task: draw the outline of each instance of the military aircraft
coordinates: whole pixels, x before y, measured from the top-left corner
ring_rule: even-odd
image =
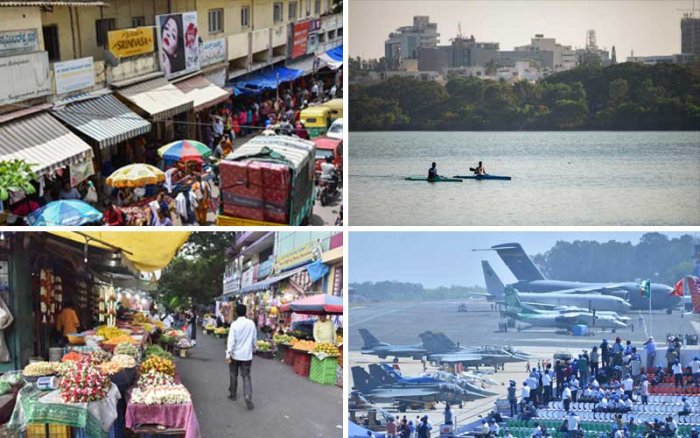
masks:
[[[484,396],[464,389],[456,384],[444,382],[420,383],[401,382],[395,383],[382,383],[358,365],[351,368],[353,379],[353,390],[358,390],[369,402],[398,402],[400,412],[405,412],[409,406],[418,403],[442,402],[452,404],[458,404],[462,406],[464,402],[475,400]]]
[[[569,330],[575,325],[583,324],[592,327],[614,329],[612,330],[627,328],[626,324],[619,320],[610,316],[600,316],[591,312],[579,312],[548,310],[540,310],[529,307],[520,300],[518,292],[513,288],[509,286],[505,288],[505,302],[507,306],[506,315],[535,327],[544,327],[561,328]]]
[[[403,376],[401,372],[384,363],[380,364],[370,364],[368,367],[370,375],[379,381],[383,384],[420,384],[443,383],[453,383],[468,391],[485,397],[499,395],[484,389],[471,382],[470,379],[460,377],[453,374],[437,371],[439,372],[410,377]]]
[[[594,283],[554,280],[546,279],[525,252],[519,243],[506,243],[493,246],[486,249],[477,249],[473,251],[489,251],[494,250],[508,267],[518,281],[509,285],[521,292],[530,292],[534,293],[547,292],[572,293],[574,294],[598,292],[605,295],[617,296],[628,300],[631,305],[632,310],[645,310],[649,308],[649,299],[641,294],[638,282],[602,283]],[[651,283],[651,288],[650,292],[652,309],[674,309],[680,302],[680,298],[671,294],[673,288],[667,285],[655,283]]]
[[[588,311],[602,309],[618,313],[627,312],[631,309],[631,305],[625,300],[616,296],[604,295],[597,293],[573,293],[569,291],[530,293],[518,291],[518,295],[523,302],[544,308],[545,310],[563,306],[574,306],[582,308],[588,308]],[[496,301],[502,301],[504,297],[505,286],[498,276],[493,270],[487,261],[482,261],[482,266],[486,283],[487,290]],[[514,287],[512,284],[508,287]]]
[[[363,341],[361,352],[363,354],[375,355],[382,359],[386,359],[388,357],[404,357],[418,359],[427,354],[427,351],[423,345],[409,345],[389,344],[382,342],[373,335],[369,330],[360,327],[359,331]]]

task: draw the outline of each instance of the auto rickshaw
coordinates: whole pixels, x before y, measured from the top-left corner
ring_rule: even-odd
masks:
[[[339,118],[343,118],[343,99],[337,98],[323,103],[321,106],[326,107],[331,109],[331,121],[334,121]]]
[[[331,122],[331,108],[320,106],[312,106],[301,111],[300,120],[302,122],[312,138],[325,134]]]

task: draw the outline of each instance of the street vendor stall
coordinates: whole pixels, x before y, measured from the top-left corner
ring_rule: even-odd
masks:
[[[154,196],[147,196],[149,192],[153,195],[153,189],[147,189],[148,186],[152,187],[165,181],[166,177],[164,172],[154,166],[141,163],[137,163],[122,167],[111,174],[106,181],[108,185],[120,190],[119,197],[118,208],[124,216],[124,223],[127,225],[135,225],[139,226],[148,225],[153,222],[153,213],[149,205],[155,198]],[[132,196],[131,190],[139,188],[147,197],[133,201],[130,199]],[[163,199],[164,202],[171,203],[172,199]]]

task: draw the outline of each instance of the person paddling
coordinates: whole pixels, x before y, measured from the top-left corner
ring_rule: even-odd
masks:
[[[486,175],[485,167],[483,165],[481,161],[479,161],[478,166],[475,168],[470,168],[470,170],[474,172],[475,175],[479,176]]]
[[[439,178],[437,171],[436,163],[434,162],[433,162],[431,167],[428,172],[428,179],[430,180]]]

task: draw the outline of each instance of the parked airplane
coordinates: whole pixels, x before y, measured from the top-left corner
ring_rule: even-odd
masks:
[[[638,282],[604,283],[594,283],[554,280],[546,279],[525,252],[519,243],[508,243],[493,246],[482,251],[495,250],[519,282],[509,284],[521,292],[531,292],[535,293],[546,292],[572,293],[576,294],[598,292],[607,295],[612,295],[627,299],[631,305],[633,310],[644,310],[649,308],[649,299],[641,295]],[[672,287],[665,284],[651,283],[651,301],[652,309],[673,309],[681,302],[679,297],[671,295]]]
[[[505,300],[508,310],[505,312],[508,316],[535,327],[544,327],[561,328],[569,330],[575,325],[583,324],[591,327],[615,329],[622,329],[627,327],[626,324],[610,316],[599,316],[589,312],[566,312],[542,310],[538,310],[528,306],[520,300],[519,295],[515,289],[509,286],[505,290]]]
[[[615,296],[608,295],[604,295],[597,293],[573,293],[565,291],[553,292],[529,293],[518,291],[519,298],[525,303],[549,306],[552,309],[557,306],[575,306],[588,309],[589,311],[603,309],[618,313],[627,312],[631,309],[631,305],[623,299]],[[482,261],[482,266],[488,292],[498,301],[502,301],[504,297],[505,286],[498,276],[493,270],[487,261]],[[512,284],[508,287],[514,287]]]
[[[479,387],[466,378],[462,378],[453,374],[442,372],[431,373],[412,377],[403,376],[401,372],[387,364],[383,363],[381,364],[370,364],[368,367],[370,375],[379,381],[383,384],[391,383],[396,384],[417,384],[440,383],[452,383],[457,385],[468,391],[485,397],[499,395],[483,389]]]
[[[418,359],[427,354],[427,351],[424,346],[420,344],[414,345],[409,345],[389,344],[382,342],[373,335],[369,330],[360,327],[359,331],[363,341],[363,345],[361,351],[362,354],[375,355],[382,359],[385,359],[390,356],[395,357],[404,357]]]

